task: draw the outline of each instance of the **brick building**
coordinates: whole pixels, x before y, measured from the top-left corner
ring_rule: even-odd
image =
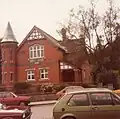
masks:
[[[81,68],[67,62],[64,57],[68,54],[68,52],[67,47],[66,47],[61,44],[54,38],[39,28],[35,26],[34,26],[28,34],[20,44],[19,45],[16,39],[12,29],[10,23],[8,23],[5,33],[1,41],[0,49],[1,59],[1,84],[10,85],[16,82],[20,82],[20,81],[24,82],[39,83],[52,83],[73,82],[79,82],[83,83],[85,78],[87,77],[87,84],[88,83],[92,82],[91,81],[88,77],[90,77],[90,69],[88,61],[86,66],[86,60],[81,67]],[[82,67],[84,68],[82,71]]]

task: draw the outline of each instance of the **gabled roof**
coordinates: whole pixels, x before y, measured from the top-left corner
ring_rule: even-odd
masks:
[[[2,40],[1,43],[6,42],[16,42],[17,44],[17,41],[14,34],[11,26],[9,22],[8,23],[7,28],[6,29]]]
[[[60,44],[67,48],[67,54],[64,59],[66,61],[72,64],[77,66],[78,67],[82,67],[80,66],[84,63],[83,62],[87,60],[87,51],[85,47],[83,41],[85,41],[81,38],[82,39],[68,39],[64,41],[60,41]]]
[[[23,45],[25,41],[29,39],[29,38],[36,29],[41,36],[39,36],[39,37],[43,38],[41,37],[45,38],[51,42],[59,48],[65,51],[66,52],[67,52],[66,48],[64,46],[60,45],[58,41],[50,35],[45,32],[39,28],[35,26],[34,26],[28,34],[24,39],[18,48],[19,49],[22,45],[22,43]],[[36,36],[33,37],[36,38]]]

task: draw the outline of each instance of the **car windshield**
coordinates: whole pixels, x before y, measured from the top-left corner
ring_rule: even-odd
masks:
[[[10,93],[15,97],[17,97],[17,95],[12,92]]]

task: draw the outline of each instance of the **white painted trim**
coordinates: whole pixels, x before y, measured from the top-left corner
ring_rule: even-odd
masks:
[[[41,75],[44,74],[45,76],[46,73],[45,72],[43,73],[40,72],[40,70],[44,70],[47,69],[47,76],[49,73],[48,69],[49,71],[49,67],[41,67],[43,68],[39,68],[40,75],[40,79],[41,81],[48,80],[49,80],[49,77],[45,78],[41,78]]]
[[[28,79],[25,81],[37,81],[34,79]]]
[[[48,81],[50,79],[48,78],[43,78],[39,79],[39,81]]]
[[[28,71],[32,70],[32,71],[37,69],[33,68],[29,68],[31,69],[25,69],[25,71]]]
[[[39,70],[44,69],[51,69],[48,67],[41,67],[43,68],[38,68]]]

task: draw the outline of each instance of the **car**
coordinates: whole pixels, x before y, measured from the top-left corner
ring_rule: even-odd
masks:
[[[32,114],[31,109],[29,106],[6,106],[1,103],[0,104],[0,119],[30,119]]]
[[[80,90],[84,88],[81,86],[68,86],[58,92],[56,94],[57,99],[59,99],[65,95],[65,94],[70,92],[73,91]]]
[[[12,92],[6,91],[4,92],[0,92],[0,103],[7,105],[26,105],[26,106],[30,103],[31,97],[29,96],[19,96]]]
[[[120,97],[116,94],[112,92],[114,91],[104,88],[85,88],[78,91],[74,91],[66,94],[58,101],[56,103],[53,108],[53,118],[56,119],[119,119],[120,117]]]

